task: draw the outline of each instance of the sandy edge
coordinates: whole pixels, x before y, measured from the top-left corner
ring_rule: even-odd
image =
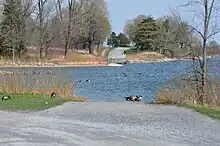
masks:
[[[55,68],[64,67],[62,68],[71,67],[69,68],[74,67],[103,67],[103,66],[105,67],[110,66],[108,67],[112,67],[112,65],[108,65],[107,63],[105,64],[63,64],[57,65],[59,64],[49,65],[7,65],[9,64],[5,65],[0,65],[0,68],[22,68],[20,67],[24,68],[28,68],[30,67],[37,68]],[[130,64],[135,63],[154,63],[167,62],[178,61],[182,59],[174,59],[172,60],[162,60],[146,61],[129,61],[132,63]],[[117,66],[117,65],[118,64],[114,65]]]
[[[36,65],[0,65],[0,68],[9,68],[7,67],[14,68],[20,68],[22,67],[27,68],[31,67],[36,68],[53,68],[64,67],[62,68],[71,67],[94,67],[109,66],[106,64],[98,64],[94,65],[96,64],[92,65],[93,64],[89,65],[91,64],[87,64],[83,65],[44,65],[40,66]]]
[[[26,68],[30,67],[37,68],[55,68],[64,67],[62,68],[71,67],[69,68],[74,67],[104,67],[102,66],[108,67],[106,66],[112,67],[112,65],[108,65],[107,61],[106,63],[94,64],[62,64],[58,65],[60,64],[48,65],[43,64],[41,65],[10,65],[6,64],[8,65],[2,65],[1,63],[0,68],[9,68],[7,67],[14,68]],[[151,60],[137,60],[139,61],[132,60],[128,60],[131,64],[134,63],[157,63],[166,62],[183,61],[187,61],[192,59],[185,59],[187,58],[182,59],[172,58],[174,59],[170,58],[163,58],[165,59]],[[211,58],[209,55],[207,58]],[[213,58],[216,56],[212,56]]]
[[[0,68],[27,68],[31,67],[36,68],[57,68],[64,67],[62,68],[70,67],[68,68],[75,67],[112,67],[112,65],[108,65],[107,63],[105,64],[65,64],[57,65],[59,64],[51,65],[0,65]],[[173,60],[169,59],[171,60],[162,60],[146,61],[131,61],[130,65],[131,64],[136,63],[153,63],[168,62],[176,61],[187,60],[185,59],[171,59]]]

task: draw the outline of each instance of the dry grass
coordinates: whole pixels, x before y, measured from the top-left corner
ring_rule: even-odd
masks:
[[[26,56],[15,60],[16,64],[13,63],[12,59],[4,58],[2,57],[0,60],[0,66],[23,66],[27,65],[32,66],[47,66],[66,65],[103,65],[107,64],[107,61],[105,57],[98,56],[92,55],[85,53],[69,53],[69,54],[65,60],[63,56],[48,57],[41,60],[36,56]]]
[[[195,86],[191,85],[184,81],[182,81],[181,84],[181,86],[174,88],[172,88],[164,87],[159,90],[157,94],[157,99],[159,99],[155,102],[158,104],[197,104],[198,98],[197,93],[195,89]],[[205,105],[213,106],[216,107],[220,106],[220,89],[217,82],[216,77],[212,77],[212,78],[208,85],[207,96],[205,100]]]
[[[43,57],[43,59],[39,59],[39,48],[33,46],[29,46],[31,47],[28,47],[27,54],[26,54],[19,58],[15,58],[15,65],[13,62],[11,58],[1,57],[0,58],[0,66],[57,66],[74,65],[72,66],[79,65],[106,65],[107,63],[107,57],[108,53],[111,49],[107,47],[94,48],[94,54],[92,55],[88,53],[88,50],[69,50],[66,59],[64,59],[64,49],[62,48],[49,48],[48,51],[48,55],[47,57]],[[44,53],[43,51],[43,55],[45,55]]]
[[[142,53],[138,53],[126,54],[126,59],[129,61],[133,61],[137,62],[142,61],[152,61],[163,60],[167,58],[163,55],[159,53],[153,52],[140,52]]]
[[[13,73],[15,74],[1,74],[0,77],[0,93],[15,93],[20,94],[29,93],[37,95],[50,95],[51,92],[56,92],[58,97],[62,99],[69,100],[79,101],[83,101],[87,100],[85,98],[77,97],[74,94],[75,87],[73,82],[64,81],[60,79],[57,77],[50,75],[47,74],[42,76],[34,75],[29,75],[19,74]]]
[[[93,55],[84,53],[71,53],[67,56],[66,60],[63,59],[59,60],[59,63],[66,63],[64,62],[68,63],[68,62],[70,63],[81,64],[79,63],[84,64],[102,64],[106,62],[106,59],[104,57],[98,56]]]

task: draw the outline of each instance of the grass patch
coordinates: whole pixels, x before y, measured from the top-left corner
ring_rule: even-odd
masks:
[[[178,106],[187,108],[192,109],[204,115],[211,117],[211,118],[220,120],[220,108],[207,107],[205,106],[200,105],[186,104],[182,104]]]
[[[66,99],[57,97],[52,99],[47,95],[37,95],[25,93],[21,94],[6,94],[0,93],[0,96],[2,99],[3,95],[7,95],[11,96],[11,98],[10,100],[0,101],[0,110],[28,110],[35,111],[47,109],[51,108],[55,106],[60,105],[66,102],[74,101],[78,101],[80,102],[82,100],[72,99]]]

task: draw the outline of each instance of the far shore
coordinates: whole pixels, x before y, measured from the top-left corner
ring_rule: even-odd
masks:
[[[25,68],[33,68],[31,67],[36,68],[59,68],[64,67],[62,68],[66,67],[64,68],[69,67],[94,67],[109,66],[106,64],[79,64],[81,65],[75,64],[66,64],[62,65],[62,64],[60,65],[56,64],[54,65],[0,65],[0,68],[22,68],[20,67]]]
[[[45,63],[39,64],[35,63],[37,64],[0,64],[0,68],[33,68],[56,68],[77,67],[103,67],[114,66],[114,65],[111,64],[111,65],[106,62],[101,62],[103,63],[75,63],[57,64],[49,64]],[[134,63],[155,63],[166,62],[183,61],[192,60],[190,59],[184,58],[180,59],[176,58],[162,58],[164,59],[147,60],[128,60],[131,64]],[[214,58],[216,56],[207,56],[208,59],[213,57]],[[118,66],[117,63],[115,66]]]

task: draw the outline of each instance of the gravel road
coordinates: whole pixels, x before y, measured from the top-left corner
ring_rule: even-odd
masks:
[[[137,146],[216,146],[220,146],[220,122],[211,119],[191,110],[172,106],[156,105],[150,105],[122,102],[90,102],[86,103],[69,103],[47,110],[39,112],[12,112],[0,111],[0,146],[65,146]]]

